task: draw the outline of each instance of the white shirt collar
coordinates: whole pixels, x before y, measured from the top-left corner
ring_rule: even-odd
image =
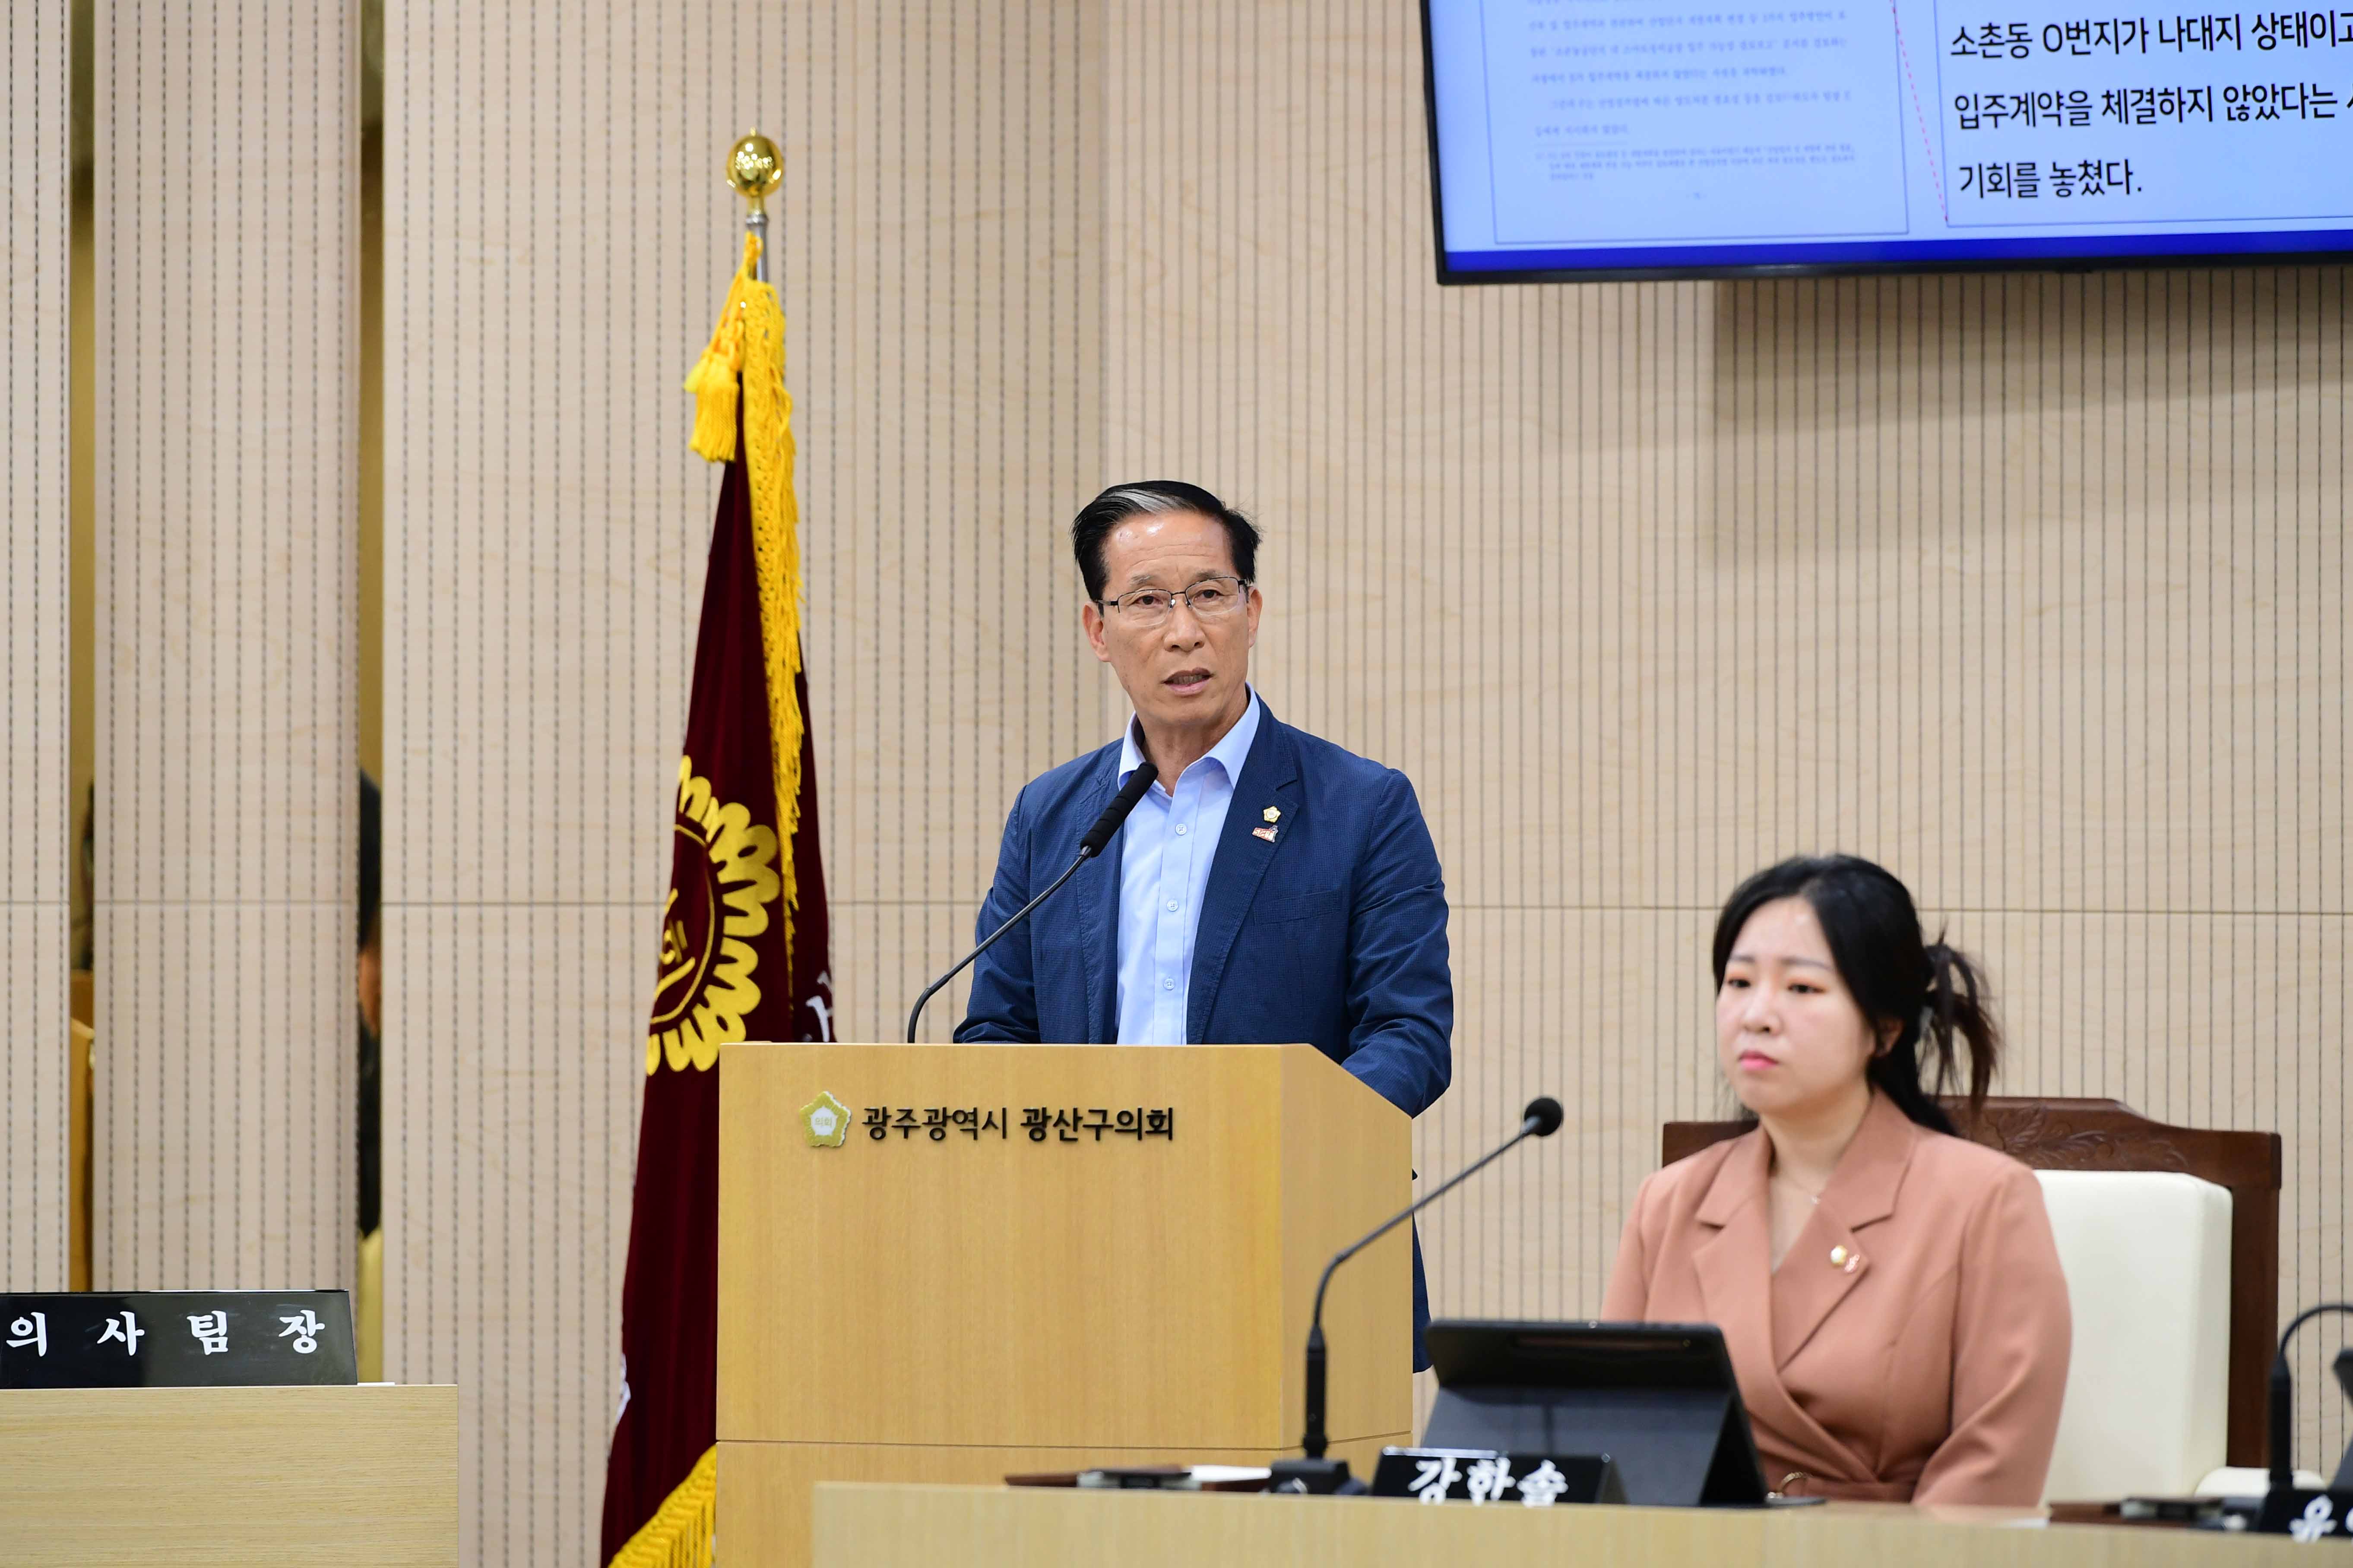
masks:
[[[1251,686],[1245,712],[1202,760],[1217,762],[1223,770],[1229,785],[1237,783],[1260,726],[1262,706]],[[1133,712],[1123,731],[1122,748],[1115,784],[1123,786],[1144,759],[1139,739],[1140,722]],[[1176,780],[1159,779],[1159,786],[1173,794]]]

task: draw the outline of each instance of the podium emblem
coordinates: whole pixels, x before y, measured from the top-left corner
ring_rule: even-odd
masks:
[[[844,1144],[852,1119],[849,1110],[827,1091],[801,1109],[800,1114],[807,1143],[814,1148],[839,1147]]]

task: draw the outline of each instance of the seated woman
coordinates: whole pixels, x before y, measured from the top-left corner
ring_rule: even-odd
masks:
[[[1941,942],[1926,945],[1909,891],[1887,870],[1854,857],[1790,859],[1747,879],[1724,907],[1714,939],[1719,1065],[1758,1127],[1655,1173],[1642,1183],[1625,1226],[1602,1314],[1612,1321],[1712,1321],[1722,1329],[1770,1486],[1783,1493],[1928,1503],[2035,1505],[2052,1458],[2071,1348],[2067,1293],[2037,1180],[2024,1165],[1961,1137],[1921,1082],[1921,1055],[1933,1057],[1937,1092],[1955,1080],[1957,1036],[1969,1050],[1969,1110],[1981,1109],[2000,1044],[1974,966]]]

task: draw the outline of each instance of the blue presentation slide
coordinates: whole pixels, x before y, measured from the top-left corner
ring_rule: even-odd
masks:
[[[1728,6],[1663,0],[1428,0],[1443,253],[1452,273],[1992,263],[2353,250],[2353,9],[2105,16],[2030,0],[1884,0],[1881,5]]]

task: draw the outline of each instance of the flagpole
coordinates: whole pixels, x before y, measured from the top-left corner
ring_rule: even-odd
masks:
[[[774,142],[754,129],[732,146],[726,161],[725,174],[728,184],[745,199],[747,208],[744,223],[745,232],[763,241],[755,267],[755,277],[762,282],[771,281],[766,242],[768,223],[764,200],[782,184],[781,154]]]

